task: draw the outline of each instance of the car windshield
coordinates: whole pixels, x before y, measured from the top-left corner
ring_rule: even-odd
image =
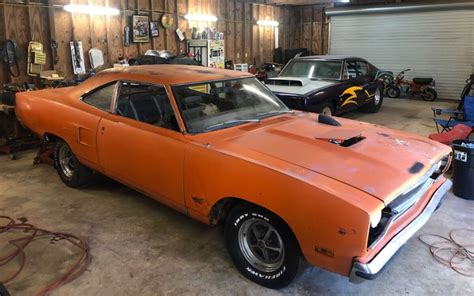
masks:
[[[260,122],[261,119],[280,114],[292,112],[275,96],[255,78],[246,78],[231,80],[215,81],[198,84],[182,85],[172,87],[174,96],[176,100],[186,127],[189,133],[200,133],[224,128],[250,122]]]
[[[282,71],[279,76],[282,77],[290,77],[307,78],[321,80],[336,80],[340,79],[341,72],[342,66],[342,61],[336,61],[314,60],[293,60]]]

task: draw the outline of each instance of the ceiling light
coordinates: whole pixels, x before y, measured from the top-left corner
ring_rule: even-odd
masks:
[[[257,21],[257,24],[261,26],[268,26],[277,27],[279,26],[279,22],[278,21],[268,20],[261,20]]]
[[[118,10],[119,9],[100,6],[78,5],[66,5],[65,4],[64,9],[65,10],[72,13],[78,13],[94,15],[119,15],[120,11]]]
[[[208,15],[201,15],[191,14],[187,14],[186,16],[185,14],[185,19],[186,19],[190,21],[204,21],[213,22],[217,21],[217,17],[216,16]]]

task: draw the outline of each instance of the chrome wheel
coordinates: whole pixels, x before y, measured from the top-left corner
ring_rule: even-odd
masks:
[[[74,174],[75,168],[74,162],[73,155],[68,146],[66,145],[62,145],[59,149],[58,157],[60,169],[67,178],[72,178]]]
[[[329,106],[325,106],[321,111],[320,114],[326,115],[328,116],[332,116],[332,111],[330,107]]]
[[[264,272],[273,272],[279,269],[283,263],[285,255],[284,245],[281,236],[275,228],[267,222],[260,219],[252,218],[243,223],[239,230],[238,237],[239,246],[245,259],[254,267]]]
[[[381,99],[381,93],[379,88],[377,88],[374,94],[374,103],[376,106],[380,103]]]

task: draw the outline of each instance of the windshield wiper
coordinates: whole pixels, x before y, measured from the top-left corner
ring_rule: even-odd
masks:
[[[233,125],[241,123],[248,123],[252,122],[256,123],[260,123],[261,120],[259,119],[239,119],[235,120],[231,120],[216,124],[209,126],[205,128],[205,131],[213,130],[217,128],[226,126],[231,125]]]
[[[275,115],[289,113],[294,113],[294,111],[292,110],[274,110],[272,111],[265,112],[259,113],[258,112],[257,116],[262,117]]]

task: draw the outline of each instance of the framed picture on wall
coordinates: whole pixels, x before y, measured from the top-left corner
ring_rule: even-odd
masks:
[[[148,16],[138,15],[133,15],[132,18],[132,29],[133,27],[132,34],[132,41],[135,42],[149,42],[150,31],[149,22],[149,18]]]
[[[150,24],[150,33],[151,37],[159,37],[159,33],[158,22],[156,21],[150,21],[149,26]]]

